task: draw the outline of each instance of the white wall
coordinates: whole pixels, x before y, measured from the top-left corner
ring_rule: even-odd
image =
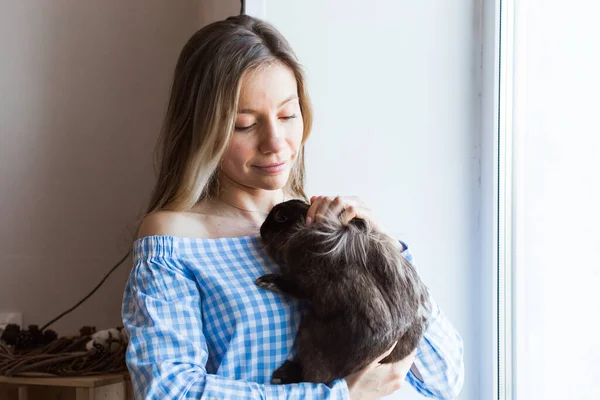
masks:
[[[18,311],[24,314],[24,323],[42,325],[83,298],[131,246],[129,230],[145,207],[154,179],[151,157],[166,105],[171,78],[177,57],[185,41],[202,25],[215,19],[239,13],[239,2],[189,1],[178,2],[113,0],[97,2],[66,1],[0,0],[0,194],[0,311]],[[52,326],[61,335],[76,333],[81,325],[94,325],[100,329],[121,325],[120,311],[123,288],[131,265],[130,261],[118,269],[85,304]]]
[[[600,35],[600,26],[597,21],[600,7],[597,3],[585,1],[525,0],[516,3],[514,137],[515,218],[516,336],[516,399],[566,399],[591,400],[600,398],[600,341],[598,316],[600,312],[600,127],[598,121],[600,106],[600,55],[597,42]]]
[[[309,86],[315,109],[315,127],[307,148],[308,194],[360,195],[391,230],[411,246],[421,274],[445,312],[462,335],[465,343],[466,381],[459,399],[479,399],[480,366],[479,361],[479,299],[480,265],[479,214],[480,207],[479,168],[480,103],[478,92],[480,78],[480,8],[474,0],[447,2],[423,1],[312,1],[274,0],[266,2],[266,17],[287,36],[308,72]],[[403,399],[422,398],[411,389],[404,389],[392,398]]]

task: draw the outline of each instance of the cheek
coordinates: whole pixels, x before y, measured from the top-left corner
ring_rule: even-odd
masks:
[[[303,134],[303,123],[300,117],[300,121],[292,127],[288,133],[287,137],[288,145],[292,150],[295,158],[297,152],[298,152],[302,142]]]
[[[222,165],[223,169],[228,169],[232,167],[239,170],[239,166],[244,165],[252,158],[253,151],[251,146],[241,140],[232,139],[229,144],[227,149],[222,159]]]

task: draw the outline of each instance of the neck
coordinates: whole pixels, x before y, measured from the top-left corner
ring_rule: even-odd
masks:
[[[231,210],[234,209],[245,216],[251,216],[264,218],[276,204],[283,202],[286,198],[283,189],[273,190],[249,190],[245,188],[228,185],[222,185],[216,197],[218,202],[222,203]]]
[[[267,195],[261,196],[263,198],[255,198],[243,196],[238,196],[232,195],[226,191],[221,191],[217,197],[219,201],[223,202],[227,205],[245,213],[262,214],[266,216],[275,205],[285,201],[285,195],[282,190],[277,190]]]

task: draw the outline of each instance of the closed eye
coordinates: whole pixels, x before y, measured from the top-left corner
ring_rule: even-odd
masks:
[[[235,129],[237,131],[247,131],[253,128],[256,124],[251,124],[253,125],[245,126],[236,126]]]
[[[247,126],[237,126],[236,125],[235,130],[238,131],[242,132],[251,130],[256,124],[257,123]],[[282,119],[286,121],[291,120],[297,118],[297,115],[295,114],[292,115],[280,117]]]
[[[277,211],[275,215],[275,220],[280,223],[283,222],[287,221],[287,216],[280,211]]]

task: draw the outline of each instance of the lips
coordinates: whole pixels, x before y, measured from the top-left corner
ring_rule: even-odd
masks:
[[[278,162],[262,166],[258,166],[256,167],[263,168],[269,168],[274,167],[285,164],[285,161],[281,161],[283,162]]]
[[[269,174],[273,174],[278,173],[284,170],[286,165],[286,161],[281,161],[283,162],[278,162],[264,165],[260,165],[254,166],[256,169],[263,173]]]

